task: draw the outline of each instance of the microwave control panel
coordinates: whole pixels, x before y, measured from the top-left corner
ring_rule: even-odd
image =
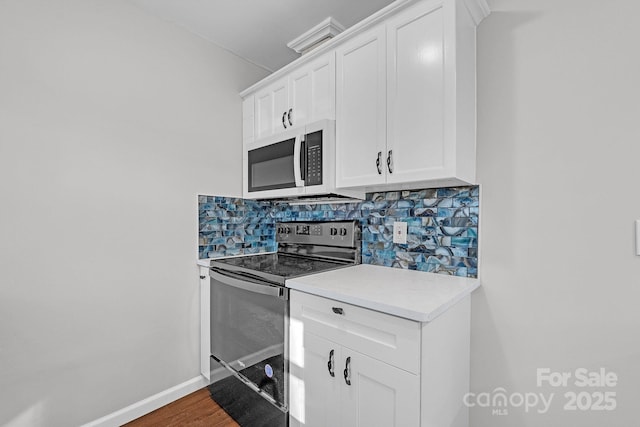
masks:
[[[317,185],[322,185],[322,131],[318,131],[306,135],[305,141],[306,143],[306,153],[307,157],[306,168],[306,177],[305,184],[306,186]]]

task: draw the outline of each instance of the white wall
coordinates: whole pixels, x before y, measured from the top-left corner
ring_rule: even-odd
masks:
[[[238,92],[263,77],[264,71],[172,25],[148,15],[123,0],[0,0],[0,425],[71,426],[90,421],[199,375],[199,315],[197,261],[197,194],[239,195],[241,191],[241,110]]]
[[[491,408],[474,407],[471,413],[472,427],[520,427],[537,426],[626,427],[638,424],[638,402],[640,398],[640,257],[634,256],[633,221],[640,218],[640,199],[637,161],[640,157],[640,25],[640,3],[635,0],[490,0],[492,14],[478,28],[478,176],[482,185],[481,218],[481,275],[484,287],[472,297],[472,392],[481,393],[504,387],[508,393],[555,393],[548,415],[509,406],[507,416],[491,415]],[[601,367],[616,373],[620,380],[615,388],[578,388],[571,377],[567,387],[536,387],[536,368],[572,372],[582,367],[597,371]],[[616,391],[617,407],[614,411],[563,411],[567,392],[581,392]]]

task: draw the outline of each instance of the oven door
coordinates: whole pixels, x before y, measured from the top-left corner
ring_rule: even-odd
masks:
[[[247,392],[256,392],[283,411],[288,409],[288,366],[287,353],[288,289],[282,286],[273,284],[245,275],[212,268],[210,272],[211,282],[211,357],[248,386]]]
[[[244,155],[245,187],[246,197],[255,198],[266,198],[296,196],[304,194],[305,190],[304,173],[306,169],[306,152],[303,147],[302,137],[305,129],[294,129],[246,146]]]

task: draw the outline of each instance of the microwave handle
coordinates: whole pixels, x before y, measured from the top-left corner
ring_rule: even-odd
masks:
[[[298,135],[295,137],[294,148],[294,152],[293,161],[294,171],[295,187],[304,187],[304,182],[302,174],[300,156],[301,158],[302,142],[302,135]]]

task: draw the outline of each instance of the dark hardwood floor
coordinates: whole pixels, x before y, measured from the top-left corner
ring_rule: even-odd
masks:
[[[187,426],[196,427],[200,426],[215,427],[240,427],[229,415],[224,412],[222,408],[213,401],[207,388],[204,388],[156,410],[125,425],[128,427],[154,427]]]

